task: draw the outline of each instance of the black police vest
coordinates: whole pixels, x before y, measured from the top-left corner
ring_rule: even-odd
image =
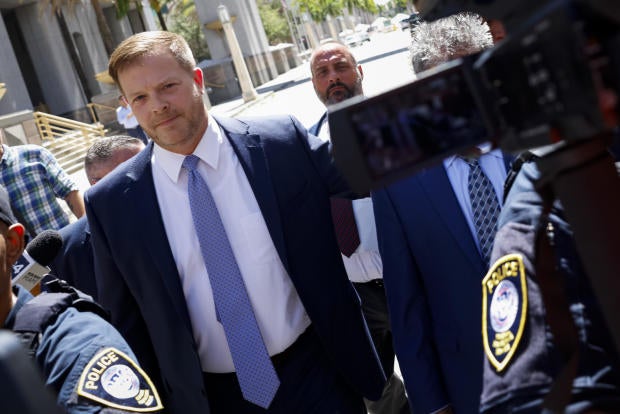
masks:
[[[109,321],[109,316],[100,305],[93,301],[91,297],[71,286],[65,280],[55,279],[46,284],[47,292],[38,295],[23,305],[16,315],[15,322],[12,331],[17,335],[29,356],[33,358],[40,343],[41,334],[46,328],[54,323],[58,317],[69,307],[73,307],[80,311],[92,312]]]
[[[497,233],[493,260],[512,254],[519,254],[523,264],[527,286],[527,313],[519,343],[513,344],[514,352],[501,370],[491,362],[489,357],[485,357],[483,391],[481,397],[481,413],[506,413],[507,407],[519,401],[523,403],[545,397],[565,364],[546,319],[549,310],[543,300],[535,263],[537,255],[534,226],[511,222],[503,226]],[[549,218],[546,235],[553,240],[551,257],[552,263],[563,279],[566,298],[570,312],[578,332],[578,366],[572,389],[573,398],[577,392],[618,396],[620,392],[618,373],[618,357],[588,279],[581,265],[572,236],[566,222],[554,215]]]

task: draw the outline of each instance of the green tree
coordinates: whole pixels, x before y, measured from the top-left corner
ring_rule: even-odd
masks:
[[[394,0],[395,5],[395,9],[400,12],[404,11],[406,10],[409,3],[412,3],[408,0]]]
[[[378,10],[377,6],[374,0],[342,0],[343,6],[347,8],[349,12],[352,12],[354,8],[360,9],[360,10],[375,14]]]
[[[281,2],[277,0],[264,0],[258,4],[259,12],[269,44],[273,45],[286,42],[292,42],[290,31],[286,18],[283,16],[284,10],[282,9]]]
[[[313,20],[316,22],[323,22],[328,14],[333,17],[341,15],[345,7],[350,13],[355,8],[372,13],[376,13],[378,10],[374,0],[295,0],[295,3],[300,10],[304,12],[308,12]]]
[[[170,31],[178,34],[184,37],[188,43],[198,63],[202,60],[210,58],[210,54],[204,34],[193,1],[187,1],[176,5],[168,15],[168,19],[170,22]]]
[[[313,21],[317,22],[321,22],[325,20],[327,15],[334,16],[340,15],[343,8],[342,0],[295,0],[295,4],[299,9],[301,11],[309,14]]]

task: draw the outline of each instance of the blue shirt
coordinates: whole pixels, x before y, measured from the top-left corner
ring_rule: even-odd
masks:
[[[77,184],[62,169],[52,154],[45,148],[34,145],[23,145],[10,147],[2,145],[4,152],[0,161],[0,182],[8,191],[13,209],[19,220],[25,224],[29,232],[33,232],[32,237],[44,230],[50,229],[57,230],[69,224],[69,218],[57,200],[66,198],[70,192],[78,190]]]

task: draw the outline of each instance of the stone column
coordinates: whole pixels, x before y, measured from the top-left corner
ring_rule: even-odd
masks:
[[[158,30],[158,27],[155,21],[154,12],[148,0],[141,0],[142,8],[142,15],[145,28],[147,31],[151,31]]]
[[[260,85],[276,77],[277,71],[273,58],[269,50],[269,46],[255,0],[195,0],[196,8],[199,19],[203,26],[206,41],[213,60],[220,60],[231,56],[217,13],[217,7],[221,4],[227,7],[232,20],[232,26],[238,40],[241,52],[245,59],[250,76],[254,85]]]
[[[241,89],[244,102],[248,102],[257,98],[257,94],[254,88],[246,65],[235,33],[232,27],[228,10],[225,5],[219,5],[218,8],[219,19],[222,24],[223,28],[231,54]]]
[[[326,17],[326,21],[329,29],[330,35],[331,38],[336,41],[339,40],[338,33],[337,28],[336,30],[336,25],[333,18],[329,15]]]
[[[305,31],[308,38],[309,45],[311,49],[315,49],[319,46],[319,42],[316,36],[312,22],[312,20],[306,12],[303,16],[304,26]]]

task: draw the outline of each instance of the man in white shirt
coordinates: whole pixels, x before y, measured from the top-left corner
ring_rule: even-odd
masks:
[[[348,281],[331,226],[329,196],[349,191],[330,155],[328,146],[309,134],[293,116],[245,119],[220,118],[209,115],[203,101],[203,76],[184,38],[171,32],[151,31],[135,34],[121,43],[110,58],[109,71],[152,143],[129,162],[124,163],[87,191],[85,198],[93,248],[99,299],[154,381],[160,385],[165,408],[172,413],[278,413],[363,414],[363,397],[377,400],[386,381],[368,335],[355,291]]]
[[[124,127],[127,134],[133,137],[140,139],[145,145],[148,144],[148,139],[139,124],[137,119],[134,115],[130,106],[127,104],[121,95],[119,98],[119,105],[116,110],[117,122]]]
[[[347,203],[350,203],[354,221],[350,223],[357,234],[355,241],[356,247],[346,248],[341,246],[342,259],[349,279],[355,287],[362,301],[362,308],[372,336],[374,344],[388,379],[380,401],[366,401],[367,410],[372,414],[405,414],[410,412],[403,382],[394,371],[395,357],[392,342],[392,331],[390,326],[387,303],[383,282],[381,258],[379,252],[371,197],[366,197],[352,201],[344,199],[332,200],[334,224],[338,239],[341,230],[342,222],[340,209],[348,209]],[[337,42],[330,42],[322,45],[313,52],[310,62],[313,86],[318,97],[326,106],[341,102],[354,96],[363,95],[363,71],[347,46]],[[330,141],[330,132],[326,112],[312,128],[308,131],[324,141]]]

